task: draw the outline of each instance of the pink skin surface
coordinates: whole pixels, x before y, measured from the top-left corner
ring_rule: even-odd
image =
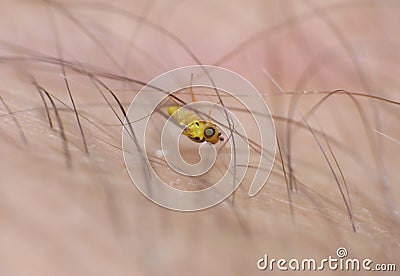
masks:
[[[400,163],[399,92],[400,37],[396,35],[399,24],[400,4],[389,1],[229,1],[114,1],[108,5],[96,0],[88,2],[60,1],[4,1],[0,2],[0,97],[0,215],[1,219],[0,252],[0,275],[250,275],[258,273],[257,260],[267,254],[272,258],[335,258],[337,248],[345,247],[352,258],[370,258],[375,263],[400,263],[399,205],[400,201],[399,168]],[[259,194],[249,199],[247,192],[253,172],[251,168],[235,196],[212,208],[200,212],[186,213],[167,210],[146,199],[134,186],[125,168],[121,146],[121,111],[109,92],[94,77],[108,86],[126,109],[141,86],[132,79],[145,83],[160,74],[178,67],[199,63],[222,66],[240,74],[256,86],[268,104],[274,118],[285,166],[285,177],[279,151],[270,178]],[[177,176],[161,162],[157,169],[166,181],[177,187],[208,185],[201,179]],[[53,125],[50,129],[45,107],[37,90],[39,86],[50,94],[57,108],[62,128],[49,100],[45,98]],[[342,93],[333,94],[314,110],[317,103],[336,88],[381,98],[377,99]],[[66,84],[69,88],[78,112],[88,154],[85,147]],[[295,175],[295,191],[288,192],[289,167]],[[335,178],[340,182],[356,229],[354,233],[348,211]],[[230,107],[244,108],[227,98]],[[339,272],[325,269],[324,274],[335,275]],[[340,170],[348,187],[349,201]],[[324,150],[320,149],[313,132]],[[154,144],[154,155],[159,148]]]

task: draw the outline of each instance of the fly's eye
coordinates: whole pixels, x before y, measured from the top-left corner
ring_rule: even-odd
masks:
[[[210,138],[215,134],[215,130],[212,128],[206,128],[204,132],[204,134],[206,138]]]

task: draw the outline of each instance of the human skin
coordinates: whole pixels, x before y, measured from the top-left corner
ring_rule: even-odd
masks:
[[[1,139],[0,212],[2,223],[0,239],[0,275],[209,275],[244,275],[262,273],[257,268],[257,260],[267,254],[271,259],[314,258],[318,260],[335,256],[338,247],[345,247],[352,258],[371,259],[375,263],[399,263],[400,252],[399,213],[400,193],[398,168],[400,139],[398,82],[400,40],[396,35],[400,5],[389,1],[231,1],[229,5],[221,1],[118,1],[106,6],[95,0],[89,3],[40,1],[3,1],[0,5],[1,101],[0,134]],[[147,199],[135,188],[125,168],[121,145],[122,126],[116,115],[123,119],[123,115],[110,93],[104,93],[116,112],[107,104],[96,85],[106,92],[92,77],[97,77],[111,88],[126,110],[142,84],[166,71],[199,63],[225,67],[244,76],[262,93],[274,117],[282,158],[279,151],[269,179],[261,191],[251,199],[247,194],[250,178],[246,178],[234,195],[220,204],[200,212],[177,212],[159,206]],[[53,125],[50,129],[45,107],[38,91],[39,86],[51,95],[58,112],[64,135],[50,101],[46,99]],[[336,177],[347,196],[335,158],[344,176],[351,200],[351,220],[336,181]],[[353,92],[332,94],[311,116],[306,115],[327,93],[338,89]],[[66,85],[70,87],[86,143],[87,153]],[[157,169],[169,180],[186,179],[171,173],[165,165]],[[296,178],[296,191],[288,190],[289,164]],[[326,275],[339,273],[325,268]],[[372,99],[355,93],[380,97]]]

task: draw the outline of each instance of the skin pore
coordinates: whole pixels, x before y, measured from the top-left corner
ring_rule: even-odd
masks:
[[[398,82],[400,38],[395,35],[399,21],[400,5],[393,1],[249,1],[192,1],[113,1],[111,5],[104,1],[6,1],[0,3],[1,22],[0,41],[0,153],[0,214],[3,223],[0,238],[0,275],[158,275],[207,274],[246,275],[258,273],[257,260],[267,254],[272,258],[314,258],[318,260],[336,256],[337,247],[345,247],[350,257],[362,259],[369,258],[375,263],[398,263],[400,252],[399,214],[400,192],[398,167],[400,143]],[[146,199],[134,186],[126,170],[122,155],[121,136],[124,113],[140,88],[155,77],[169,70],[198,63],[222,66],[244,76],[262,93],[273,115],[280,148],[268,182],[254,198],[247,195],[253,169],[233,197],[214,207],[203,211],[186,213],[167,210]],[[207,185],[200,179],[183,178],[172,173],[161,161],[157,168],[166,180],[184,185]],[[243,113],[243,107],[225,97],[224,102],[231,108]],[[190,94],[181,98],[190,103]],[[327,275],[338,273],[325,269]]]

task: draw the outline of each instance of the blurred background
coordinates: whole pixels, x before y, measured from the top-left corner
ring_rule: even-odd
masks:
[[[399,1],[271,1],[122,1],[15,1],[1,0],[0,5],[0,195],[0,275],[249,275],[272,272],[257,270],[257,260],[267,254],[271,258],[335,258],[337,248],[345,247],[350,258],[371,259],[375,263],[400,263],[399,202],[399,157],[400,150],[399,105],[400,37],[396,35],[399,23],[400,5]],[[231,198],[215,207],[195,213],[174,212],[160,207],[144,197],[132,184],[123,161],[121,143],[123,114],[118,103],[126,109],[139,89],[153,78],[169,70],[195,64],[219,65],[240,74],[252,83],[262,94],[272,113],[280,146],[270,178],[259,194],[252,198],[247,196],[250,176]],[[179,176],[168,173],[165,166],[165,178],[179,182]],[[322,271],[329,276],[340,272],[326,269]]]

